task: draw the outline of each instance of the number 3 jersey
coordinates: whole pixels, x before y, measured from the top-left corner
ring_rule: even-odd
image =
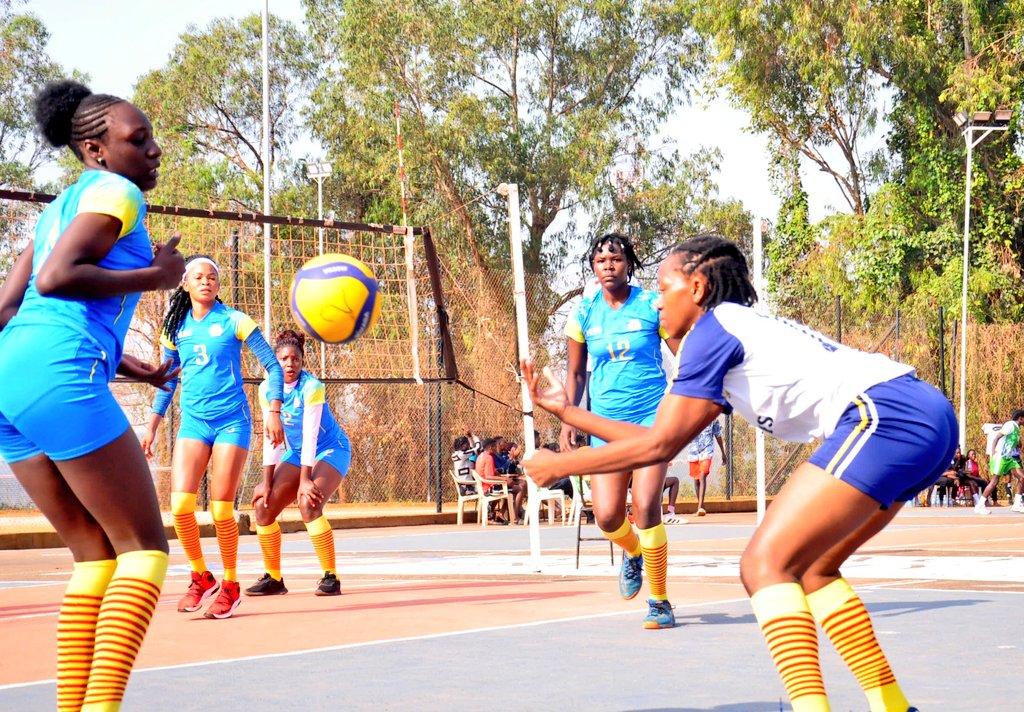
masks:
[[[712,400],[730,412],[733,408],[745,419],[776,437],[793,442],[807,442],[830,435],[843,413],[855,397],[875,385],[915,371],[913,367],[893,361],[880,354],[870,354],[846,347],[801,324],[782,318],[763,315],[748,307],[733,303],[724,303],[701,315],[679,347],[677,374],[669,389],[672,394]]]
[[[589,383],[591,409],[594,413],[617,420],[629,422],[640,422],[654,413],[665,392],[668,380],[662,363],[662,333],[654,304],[657,294],[633,285],[629,297],[618,309],[612,309],[603,298],[603,291],[584,297],[570,314],[565,331],[567,337],[586,346],[592,362],[592,371]]]
[[[241,411],[248,413],[249,409],[243,388],[243,376],[241,372],[241,349],[243,342],[258,328],[254,321],[245,314],[229,307],[218,301],[201,320],[194,319],[189,309],[173,341],[163,334],[161,340],[166,358],[171,358],[174,366],[181,364],[181,410],[192,416],[208,420]],[[169,396],[154,405],[154,411],[162,415],[170,401]]]

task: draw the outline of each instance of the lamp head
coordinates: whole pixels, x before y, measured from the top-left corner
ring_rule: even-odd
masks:
[[[969,118],[967,113],[963,111],[958,111],[953,117],[954,122],[958,128],[964,126],[967,122]]]

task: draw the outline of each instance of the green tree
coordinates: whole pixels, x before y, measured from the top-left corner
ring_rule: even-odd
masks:
[[[262,61],[261,16],[252,15],[239,19],[216,19],[202,30],[192,27],[182,34],[167,65],[140,78],[133,101],[149,114],[164,151],[160,186],[152,193],[152,201],[194,205],[216,205],[260,212],[263,184]],[[269,58],[270,86],[270,163],[285,164],[284,176],[292,175],[288,169],[289,147],[299,132],[301,103],[316,75],[317,66],[307,39],[296,25],[271,15]]]
[[[35,187],[34,171],[53,156],[52,150],[36,132],[32,109],[32,98],[46,82],[60,78],[63,74],[61,67],[51,60],[46,50],[49,34],[40,20],[32,14],[13,14],[11,1],[0,2],[0,99],[0,185],[24,188]]]
[[[396,100],[402,108],[406,164],[412,199],[421,221],[442,212],[456,215],[470,255],[480,266],[508,251],[501,201],[478,197],[503,181],[520,184],[527,233],[524,237],[527,270],[540,271],[547,264],[557,264],[566,235],[545,242],[550,227],[562,209],[595,203],[612,188],[606,178],[609,164],[628,139],[645,142],[682,96],[696,56],[685,12],[668,0],[648,2],[566,0],[483,3],[460,0],[363,0],[305,3],[312,32],[325,54],[328,71],[315,97],[314,128],[332,154],[348,165],[350,178],[365,187],[370,205],[382,207],[381,195],[396,195],[394,150],[394,124],[391,110]]]

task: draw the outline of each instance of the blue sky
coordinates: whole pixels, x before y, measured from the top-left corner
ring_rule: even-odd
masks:
[[[16,5],[16,11],[28,10],[41,18],[50,32],[49,55],[66,68],[76,68],[90,75],[93,90],[129,97],[139,76],[166,63],[180,33],[191,23],[204,28],[214,17],[239,16],[262,11],[262,0],[176,0],[172,2],[137,0],[91,0],[87,5],[79,0],[32,0],[27,4]],[[692,105],[681,109],[667,122],[662,135],[675,141],[684,154],[704,146],[720,148],[724,158],[717,178],[721,197],[737,197],[757,216],[775,219],[779,200],[772,195],[768,180],[768,157],[766,137],[749,133],[747,115],[721,99],[695,97]],[[845,208],[845,203],[829,177],[805,165],[803,180],[810,196],[812,220]],[[300,24],[304,20],[300,0],[269,0],[270,11]],[[319,157],[318,147],[303,143],[293,155]],[[107,44],[111,50],[96,49]]]

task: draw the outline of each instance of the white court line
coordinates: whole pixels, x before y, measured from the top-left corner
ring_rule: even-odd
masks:
[[[248,656],[226,659],[138,669],[133,670],[133,674],[192,668],[252,661],[291,657],[362,648],[394,643],[414,642],[506,630],[519,629],[561,623],[591,620],[624,615],[636,615],[637,609],[580,616],[575,616],[522,623],[469,629],[465,630],[378,640],[270,654]],[[675,610],[686,608],[705,607],[711,605],[737,603],[749,600],[747,597],[698,603],[674,605]],[[56,683],[55,678],[31,682],[0,685],[0,692],[9,689]]]

